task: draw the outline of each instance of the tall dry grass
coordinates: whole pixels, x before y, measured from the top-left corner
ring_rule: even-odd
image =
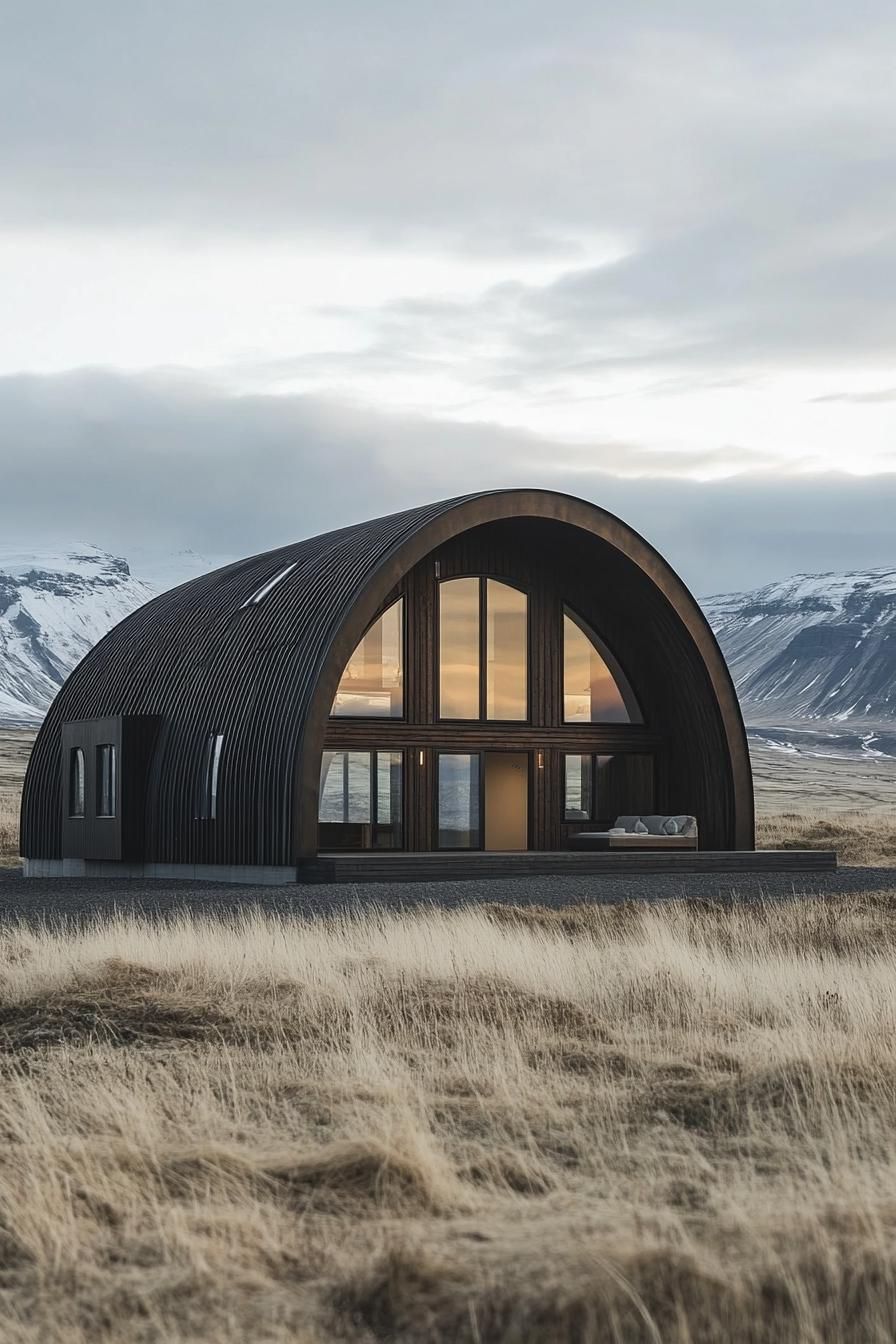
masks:
[[[776,814],[757,814],[757,847],[764,849],[834,849],[841,863],[848,865],[890,867],[896,865],[896,812],[890,814],[855,810],[835,812],[803,812],[785,811]]]
[[[403,1344],[576,1344],[892,1340],[896,1331],[896,913],[884,897],[721,908],[705,904],[540,910],[497,907],[300,922],[250,915],[233,922],[108,922],[74,932],[8,930],[0,955],[0,1339],[17,1344],[195,1341],[399,1341]]]
[[[7,866],[17,863],[19,855],[19,795],[0,791],[0,866]]]

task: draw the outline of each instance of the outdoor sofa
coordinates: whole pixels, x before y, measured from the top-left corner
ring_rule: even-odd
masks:
[[[696,849],[698,845],[698,831],[696,817],[689,815],[626,815],[617,817],[614,827],[605,831],[581,831],[571,837],[570,846],[575,850],[660,848],[665,849]]]

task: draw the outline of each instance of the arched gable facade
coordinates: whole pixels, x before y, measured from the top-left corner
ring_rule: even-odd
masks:
[[[731,679],[710,628],[692,596],[659,554],[621,520],[590,503],[551,492],[517,489],[466,496],[345,528],[230,565],[156,598],[112,630],[75,670],[55,700],[35,744],[23,800],[23,851],[36,872],[68,861],[150,865],[161,874],[189,867],[290,870],[319,852],[321,767],[325,752],[385,752],[401,754],[401,844],[406,850],[439,846],[439,753],[481,757],[505,751],[528,763],[527,844],[534,849],[563,849],[577,826],[565,816],[563,793],[571,756],[618,760],[620,799],[628,788],[633,809],[696,814],[705,849],[750,849],[754,843],[752,786],[744,727]],[[440,706],[439,615],[442,583],[464,577],[522,592],[527,602],[526,719],[445,720]],[[383,611],[402,602],[403,675],[401,715],[366,719],[330,715],[343,674],[362,638]],[[598,642],[641,722],[564,722],[563,633],[566,612]],[[84,752],[88,816],[70,817],[66,797],[72,750]],[[96,815],[100,772],[116,793],[115,817]]]

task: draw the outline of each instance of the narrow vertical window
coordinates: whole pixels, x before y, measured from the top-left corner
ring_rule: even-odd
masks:
[[[480,718],[480,582],[478,578],[460,578],[441,582],[439,593],[440,717],[444,719],[473,720]]]
[[[117,788],[116,749],[113,744],[100,744],[96,750],[96,813],[98,817],[110,818],[116,816],[116,792]]]
[[[214,820],[217,816],[220,762],[223,744],[223,734],[211,734],[206,738],[200,776],[197,815],[199,819]]]
[[[592,755],[574,754],[566,754],[564,758],[565,770],[564,778],[565,786],[565,802],[564,817],[567,821],[590,820],[593,816],[593,759]]]
[[[438,759],[438,831],[440,848],[477,849],[481,846],[480,805],[480,758],[478,754],[460,754],[441,752]]]
[[[348,661],[338,687],[330,714],[335,717],[358,717],[401,718],[403,710],[403,599],[398,599],[367,630]]]
[[[377,751],[376,756],[375,795],[376,799],[376,820],[374,836],[375,846],[381,848],[401,848],[403,841],[402,827],[403,813],[402,779],[403,771],[403,756],[401,752],[389,751]]]
[[[78,747],[70,750],[69,763],[69,802],[68,813],[71,818],[82,818],[85,814],[85,759],[83,750]]]
[[[496,580],[488,579],[486,585],[486,719],[524,721],[528,716],[527,685],[527,623],[527,595],[519,590]]]

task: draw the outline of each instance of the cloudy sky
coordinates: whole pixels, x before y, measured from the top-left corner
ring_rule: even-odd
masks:
[[[84,538],[115,549],[192,547],[213,558],[238,556],[380,511],[477,488],[528,484],[572,491],[623,514],[661,547],[698,593],[748,586],[793,572],[896,563],[896,10],[883,0],[752,0],[752,4],[465,0],[127,0],[4,0],[0,61],[0,539],[43,545]]]

